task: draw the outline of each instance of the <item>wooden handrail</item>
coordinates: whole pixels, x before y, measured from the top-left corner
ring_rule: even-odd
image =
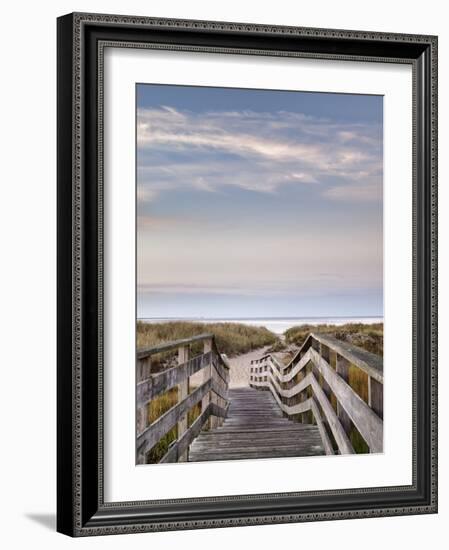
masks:
[[[197,437],[208,420],[212,416],[221,418],[225,418],[227,413],[227,407],[223,408],[213,403],[209,403],[208,407],[200,415],[192,424],[190,428],[179,438],[171,446],[160,462],[162,463],[177,462],[182,454],[186,452],[193,441]]]
[[[313,348],[309,349],[300,361],[303,369],[310,361],[314,364],[323,376],[326,382],[342,406],[370,447],[375,452],[379,452],[382,448],[382,421],[358,395],[352,389]],[[291,398],[303,392],[307,387],[313,383],[317,383],[311,372],[291,388],[287,389],[283,389],[278,380],[283,377],[278,372],[269,372],[272,384],[280,397],[287,398]],[[299,411],[293,407],[283,405],[281,408],[290,415],[298,414]],[[272,371],[276,368],[275,364],[271,363]]]
[[[300,359],[301,355],[310,346],[312,339],[328,347],[343,357],[352,364],[356,366],[383,384],[383,363],[382,358],[377,355],[328,335],[317,333],[310,333],[299,350],[291,360],[284,368],[287,369],[296,363]]]
[[[293,406],[284,404],[281,398],[282,392],[277,383],[270,373],[270,383],[269,388],[272,392],[282,411],[289,416],[295,416],[313,409],[313,402],[318,402],[323,410],[331,431],[338,445],[339,451],[343,454],[353,454],[354,450],[332,407],[322,389],[313,374],[309,373],[298,385],[299,389],[299,393],[307,389],[308,386],[312,387],[314,394],[314,399],[310,398]],[[252,382],[257,387],[267,387],[266,381],[262,382]],[[314,415],[318,425],[322,422],[321,415]],[[332,447],[328,447],[325,451],[329,451]],[[312,359],[307,356],[308,362]],[[333,454],[333,451],[328,454]],[[323,440],[323,433],[321,435]]]
[[[331,455],[335,452],[328,437],[332,435],[337,447],[337,452],[344,454],[355,452],[349,438],[349,432],[355,428],[359,433],[371,452],[383,452],[383,403],[382,399],[383,365],[380,357],[326,335],[311,333],[290,362],[285,366],[279,366],[279,362],[271,355],[265,355],[261,360],[251,361],[250,386],[270,390],[284,413],[289,416],[295,417],[311,410],[321,434],[326,453]],[[351,386],[348,373],[351,366],[361,371],[366,378],[368,395],[368,402],[364,401]],[[329,357],[331,351],[335,356],[335,367],[331,366]],[[312,365],[312,370],[303,376],[303,371]],[[334,401],[334,407],[330,401],[330,395]]]
[[[146,463],[147,453],[170,431],[177,425],[177,439],[170,445],[161,462],[184,461],[188,459],[189,446],[205,426],[215,427],[221,425],[226,414],[228,405],[229,363],[226,356],[219,354],[213,334],[203,334],[192,337],[137,350],[137,380],[136,391],[137,413],[136,438],[136,459],[139,464]],[[178,388],[178,402],[153,422],[148,424],[148,406],[154,400],[162,396],[174,388]],[[152,355],[178,349],[178,365],[156,373],[151,372]],[[190,344],[204,342],[204,349],[202,354],[189,358]],[[201,412],[192,425],[188,426],[188,412],[201,403]],[[191,376],[202,373],[202,383],[191,392],[189,388]]]
[[[176,340],[161,344],[158,344],[150,347],[138,348],[136,355],[138,360],[141,360],[157,354],[166,352],[195,343],[208,340],[212,340],[212,347],[219,357],[220,360],[225,368],[229,368],[229,366],[221,356],[217,348],[214,334],[210,333],[206,333],[188,338]]]

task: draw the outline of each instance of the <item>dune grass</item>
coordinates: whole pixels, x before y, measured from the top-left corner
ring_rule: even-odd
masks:
[[[370,324],[356,323],[348,323],[343,325],[321,325],[305,324],[293,327],[289,329],[284,333],[287,344],[294,344],[299,347],[302,345],[310,332],[326,334],[359,347],[377,355],[383,355],[383,323],[374,323]]]
[[[226,322],[216,323],[207,323],[184,321],[175,321],[156,323],[146,323],[138,320],[137,327],[137,348],[147,347],[179,339],[192,337],[204,333],[214,333],[219,352],[231,357],[251,351],[267,345],[272,345],[278,340],[277,336],[266,328],[249,326],[239,323]],[[200,351],[202,344],[197,344]],[[193,351],[196,346],[192,346]]]
[[[285,344],[274,334],[264,327],[253,327],[237,323],[207,323],[179,321],[153,323],[137,322],[137,348],[148,347],[162,343],[194,336],[203,333],[211,333],[215,335],[218,349],[230,357],[238,355],[269,345],[272,351],[283,351],[291,345],[300,347],[310,332],[318,332],[330,335],[379,355],[383,354],[383,323],[374,324],[350,323],[343,325],[315,325],[309,324],[293,327],[285,332]],[[148,424],[152,423],[178,403],[178,389],[174,388],[152,400],[148,407]],[[147,463],[158,463],[178,436],[176,424],[147,454]],[[348,383],[363,399],[367,401],[367,385],[366,374],[351,365],[348,370]],[[176,351],[165,354],[159,354],[153,364],[154,370],[164,369],[176,363]],[[357,430],[351,429],[349,436],[356,452],[361,453],[367,452],[366,445]],[[201,413],[201,404],[199,403],[188,412],[188,427]],[[191,355],[201,354],[203,343],[191,345]]]
[[[238,323],[206,323],[182,321],[175,321],[156,323],[147,323],[139,321],[137,325],[137,348],[150,347],[159,344],[190,337],[205,333],[210,333],[214,334],[219,351],[230,357],[242,354],[276,342],[279,338],[264,327],[253,327]],[[176,387],[153,399],[148,406],[148,424],[153,423],[162,415],[178,403],[178,392]],[[166,453],[170,445],[178,436],[176,425],[147,453],[146,463],[158,463]],[[177,351],[172,351],[153,356],[152,365],[152,373],[174,366],[177,362]],[[190,426],[201,413],[201,404],[198,404],[188,412],[188,425]],[[203,342],[190,345],[190,353],[192,357],[203,352]]]
[[[167,392],[153,399],[148,405],[148,425],[154,422],[177,403],[178,399],[178,390],[176,387],[171,389]],[[166,453],[171,443],[177,439],[177,426],[175,425],[170,431],[166,433],[152,449],[147,453],[146,460],[147,463],[158,463]]]
[[[310,332],[326,334],[359,347],[377,355],[383,355],[383,323],[366,324],[358,323],[349,323],[342,325],[316,325],[306,324],[290,328],[285,333],[286,344],[295,345],[299,347],[303,344]],[[366,402],[368,402],[368,377],[365,372],[353,365],[349,365],[347,372],[347,382],[356,393]],[[364,454],[369,452],[369,448],[356,428],[351,421],[348,435],[355,452],[359,454]],[[335,397],[331,391],[330,400],[331,404],[337,413],[337,402]],[[335,360],[331,355],[330,361],[331,367],[335,369]],[[318,375],[317,377],[322,385],[321,377]],[[310,421],[306,418],[306,422]]]
[[[147,409],[148,415],[148,424],[155,422],[161,416],[178,403],[178,388],[176,387],[171,389],[167,392],[153,399],[149,404]],[[178,430],[176,424],[165,436],[161,438],[157,444],[147,453],[146,463],[158,463],[168,451],[170,444],[178,438]],[[194,421],[201,413],[201,402],[188,411],[188,427],[190,427]],[[190,388],[190,392],[193,391],[194,388]]]

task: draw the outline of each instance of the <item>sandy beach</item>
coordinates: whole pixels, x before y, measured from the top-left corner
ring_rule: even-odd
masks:
[[[229,386],[230,388],[245,387],[249,385],[249,368],[251,360],[260,358],[269,348],[271,346],[265,346],[265,347],[228,359],[230,364],[230,381]]]
[[[230,377],[229,388],[234,388],[249,387],[249,369],[251,360],[260,358],[271,346],[266,346],[256,350],[228,359],[230,366]],[[203,383],[203,371],[199,371],[190,377],[190,385],[192,389],[199,386]]]

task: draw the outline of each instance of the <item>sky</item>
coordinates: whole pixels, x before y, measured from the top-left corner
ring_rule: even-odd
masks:
[[[144,84],[138,84],[136,93],[137,153],[137,318],[222,318],[340,316],[383,316],[383,101],[382,96]]]

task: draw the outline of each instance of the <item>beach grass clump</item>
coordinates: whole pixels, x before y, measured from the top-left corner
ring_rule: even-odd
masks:
[[[148,419],[148,424],[152,424],[154,422],[171,408],[177,404],[178,400],[178,390],[176,386],[163,394],[151,400],[147,407]],[[146,463],[158,463],[166,453],[171,443],[177,439],[177,426],[175,425],[170,431],[166,433],[152,449],[146,454]]]
[[[289,347],[284,341],[279,338],[278,340],[274,342],[266,352],[267,353],[272,353],[287,352],[289,348]]]
[[[137,322],[137,348],[149,347],[172,341],[191,337],[205,333],[210,333],[214,334],[218,350],[230,357],[236,356],[268,345],[272,345],[278,340],[277,336],[265,327],[250,326],[240,323],[227,322],[207,323],[184,321],[174,321],[155,323]],[[191,345],[191,353],[201,353],[203,343]]]
[[[359,323],[348,323],[341,325],[326,324],[322,325],[305,324],[293,327],[284,332],[286,344],[293,344],[300,348],[311,331],[332,336],[342,341],[344,341],[381,356],[383,355],[383,323],[373,323],[369,324]]]
[[[176,387],[151,400],[147,407],[148,421],[148,425],[154,422],[178,403],[178,388]],[[167,452],[170,446],[178,437],[178,430],[176,424],[171,430],[167,432],[151,450],[146,454],[146,463],[158,463],[164,456]],[[195,420],[201,413],[201,403],[198,403],[188,411],[187,417],[188,427],[192,425]]]
[[[141,321],[137,322],[137,348],[153,347],[160,344],[191,337],[206,333],[214,334],[219,352],[231,357],[273,344],[278,340],[277,336],[264,327],[253,327],[238,323],[206,323],[182,321],[175,321],[156,323],[147,323]],[[148,405],[148,424],[151,424],[173,407],[178,403],[178,388],[173,388],[165,393],[153,399]],[[178,432],[176,424],[147,454],[146,463],[157,463],[163,458],[170,446],[178,437]],[[151,369],[153,373],[175,366],[177,362],[177,350],[152,355]],[[188,412],[188,426],[192,425],[195,420],[201,413],[201,403],[199,403]],[[191,357],[202,353],[204,344],[200,342],[190,345],[190,351]]]

